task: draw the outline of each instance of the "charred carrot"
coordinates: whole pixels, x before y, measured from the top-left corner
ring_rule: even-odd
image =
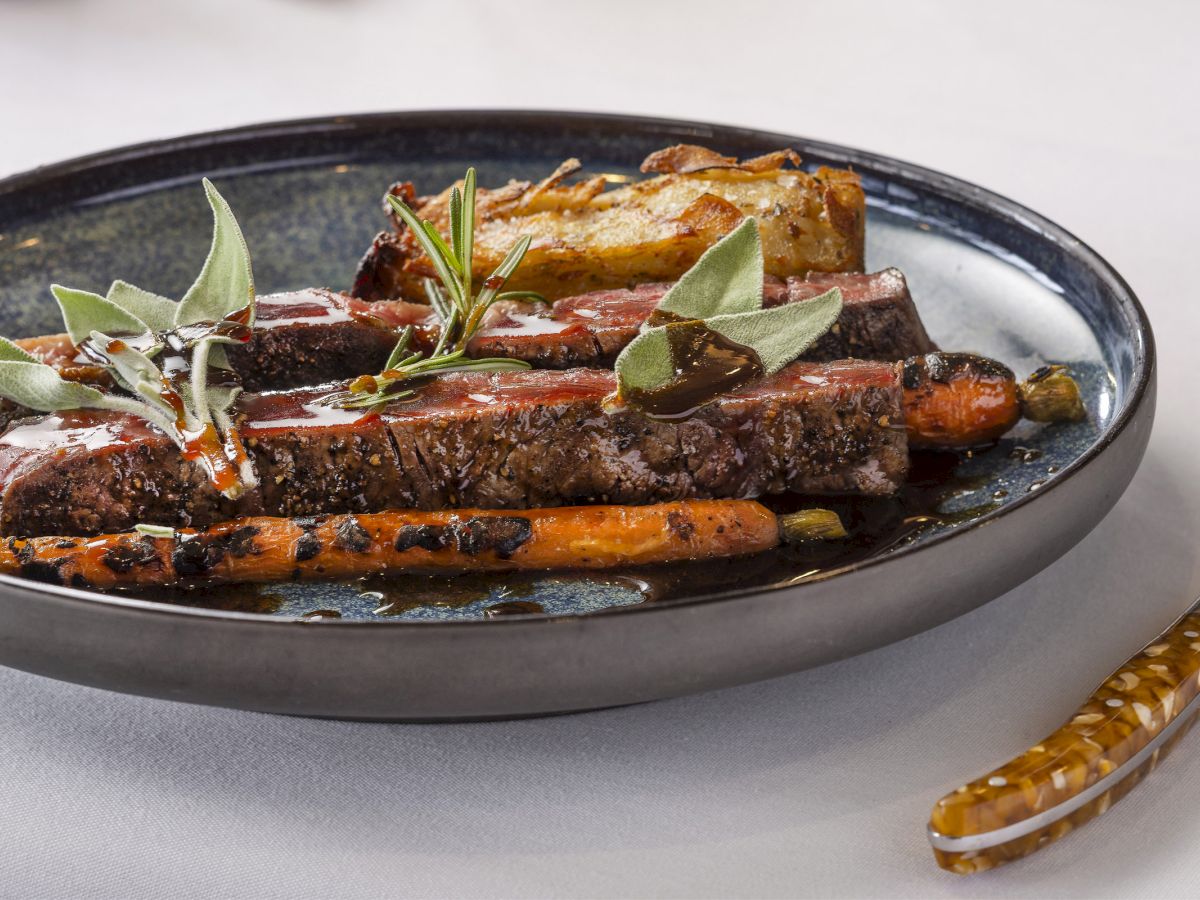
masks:
[[[184,586],[201,584],[282,582],[291,580],[351,578],[369,574],[437,570],[490,571],[605,568],[757,553],[787,541],[844,537],[839,517],[826,510],[809,510],[778,517],[756,501],[738,500],[676,502],[647,506],[591,506],[522,511],[468,510],[435,512],[405,511],[306,518],[249,517],[219,524],[202,531],[146,527],[141,531],[84,538],[44,537],[6,539],[0,546],[0,572],[76,587]]]
[[[1041,422],[1080,421],[1086,416],[1077,385],[1062,366],[1046,366],[1020,384],[1012,371],[996,361],[972,354],[937,352],[905,360],[902,371],[905,418],[910,447],[963,448],[987,443],[998,438],[1015,426],[1022,417]]]

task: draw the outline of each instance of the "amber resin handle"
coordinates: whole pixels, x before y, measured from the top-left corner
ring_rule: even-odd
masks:
[[[1193,607],[1184,617],[1110,676],[1066,724],[1034,747],[999,768],[943,797],[933,808],[928,834],[939,866],[962,875],[977,872],[1026,856],[1100,815],[1138,783],[1187,731],[1200,707],[1200,609]]]

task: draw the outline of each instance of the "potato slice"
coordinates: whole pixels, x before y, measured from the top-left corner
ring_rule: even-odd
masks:
[[[766,273],[781,277],[818,272],[862,271],[866,200],[856,173],[822,167],[811,174],[793,167],[800,162],[794,151],[781,151],[741,162],[703,147],[680,145],[652,153],[641,169],[657,176],[607,190],[608,180],[602,174],[566,185],[565,179],[580,170],[579,160],[569,159],[540,183],[512,181],[502,188],[478,191],[473,271],[477,283],[491,272],[520,235],[532,235],[533,243],[506,289],[538,291],[550,300],[593,290],[677,279],[702,253],[750,214],[759,220]],[[353,293],[368,299],[401,298],[424,302],[421,279],[436,273],[412,236],[394,219],[395,231],[379,235],[360,266]],[[390,189],[448,237],[450,187],[434,197],[416,197],[411,183],[400,183]]]

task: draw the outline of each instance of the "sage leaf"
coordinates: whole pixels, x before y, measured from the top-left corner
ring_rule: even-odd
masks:
[[[757,221],[749,216],[739,226],[707,250],[700,258],[667,292],[656,308],[688,319],[705,319],[719,315],[749,312],[761,308],[764,266],[761,242]]]
[[[240,386],[232,385],[228,386],[211,386],[207,387],[208,407],[212,412],[227,413],[232,409],[234,402],[243,390]]]
[[[670,382],[678,375],[670,351],[667,327],[655,327],[643,331],[620,352],[615,364],[615,370],[621,391],[632,389],[650,390]]]
[[[157,295],[121,280],[112,283],[106,296],[107,300],[140,319],[155,332],[167,331],[173,328],[178,304],[171,299]]]
[[[843,303],[840,289],[834,288],[812,299],[767,309],[717,316],[702,320],[707,327],[736,342],[751,348],[758,354],[766,375],[773,374],[797,358],[830,329],[840,314]],[[619,355],[615,367],[619,387],[625,393],[633,390],[651,390],[668,384],[685,373],[679,371],[671,354],[668,330],[676,324],[649,328],[637,336]]]
[[[89,336],[94,347],[102,348],[111,368],[111,372],[121,385],[131,392],[139,395],[152,405],[167,413],[173,412],[160,395],[163,388],[163,376],[156,364],[144,353],[126,344],[119,349],[113,349],[113,338],[98,331],[93,331]]]
[[[757,352],[767,374],[773,374],[798,357],[830,329],[840,314],[843,302],[840,289],[834,288],[812,299],[746,313],[717,316],[704,321],[709,327],[734,341],[751,347]]]
[[[101,391],[93,387],[63,379],[55,369],[39,362],[16,361],[6,359],[0,362],[0,395],[18,404],[43,412],[101,406],[106,398]]]
[[[254,285],[250,256],[240,228],[228,204],[207,178],[203,182],[207,198],[212,208],[214,221],[212,245],[199,276],[178,304],[175,314],[175,326],[217,321],[250,305],[253,315]]]
[[[0,337],[0,361],[5,361],[35,363],[41,363],[38,359],[13,342],[6,338]]]
[[[143,334],[151,330],[143,320],[102,296],[91,292],[73,289],[54,284],[50,289],[60,307],[66,329],[73,343],[79,345],[95,331],[112,333]]]

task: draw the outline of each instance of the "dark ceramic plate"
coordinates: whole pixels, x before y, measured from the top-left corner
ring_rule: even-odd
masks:
[[[948,348],[982,351],[1025,373],[1047,361],[1068,362],[1082,381],[1091,420],[1084,425],[1022,430],[996,448],[967,459],[923,458],[916,484],[901,502],[841,505],[856,537],[837,547],[611,576],[389,581],[134,597],[100,595],[0,577],[0,662],[49,676],[128,692],[257,710],[337,717],[412,720],[515,716],[578,710],[650,700],[773,676],[851,655],[934,626],[990,600],[1037,572],[1081,539],[1115,503],[1143,457],[1154,409],[1154,347],[1145,314],[1121,277],[1080,241],[1030,210],[960,180],[876,155],[788,136],[698,123],[567,113],[438,112],[346,117],[258,126],[128,148],[47,167],[0,182],[0,334],[21,336],[58,330],[48,282],[101,290],[116,276],[173,297],[183,293],[206,250],[210,225],[197,180],[211,176],[230,200],[248,237],[260,292],[312,285],[347,286],[360,252],[383,223],[378,197],[399,177],[438,189],[475,163],[485,184],[545,174],[567,156],[581,156],[592,171],[632,172],[647,152],[680,141],[701,142],[742,158],[791,145],[812,165],[850,166],[861,174],[869,197],[868,266],[903,268],[933,338]],[[541,605],[543,613],[490,619],[485,608],[517,598]]]

